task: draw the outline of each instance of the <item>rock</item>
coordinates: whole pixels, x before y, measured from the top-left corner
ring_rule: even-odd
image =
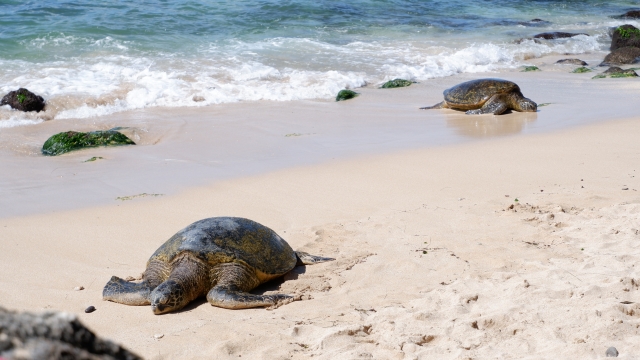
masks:
[[[577,68],[572,71],[572,73],[584,73],[593,71],[589,68],[583,66],[578,68]]]
[[[84,287],[82,286],[78,286],[74,288],[74,291],[79,291],[84,290]]]
[[[525,66],[521,72],[525,72],[538,71],[542,71],[536,66]]]
[[[557,61],[556,64],[564,64],[577,65],[584,66],[588,65],[586,62],[579,59],[574,59],[576,58],[572,59],[562,59]]]
[[[606,354],[605,352],[606,357],[618,357],[619,354],[616,348],[614,347],[610,347],[606,350]]]
[[[15,358],[26,359],[51,359],[126,360],[142,359],[137,355],[110,341],[101,339],[78,321],[75,315],[64,313],[49,312],[40,314],[10,312],[0,307],[0,358],[11,359]]]
[[[597,78],[602,78],[609,77],[613,78],[636,77],[638,76],[636,72],[632,69],[626,69],[626,70],[619,67],[611,67],[608,69],[600,74],[595,76],[594,79]]]
[[[638,57],[640,57],[640,48],[634,47],[624,47],[615,50],[610,53],[605,57],[603,62],[598,66],[605,66],[627,64],[631,64],[637,62]]]
[[[547,33],[542,33],[534,35],[533,38],[536,39],[545,39],[550,40],[564,38],[568,38],[580,35],[584,35],[589,36],[588,34],[584,33],[577,33],[557,32],[545,32]]]
[[[201,96],[195,95],[194,95],[192,99],[195,102],[201,102],[205,101],[205,98]]]
[[[543,26],[551,24],[549,21],[544,20],[537,18],[527,21],[518,22],[519,25],[526,26],[534,27],[537,26]]]
[[[406,87],[411,85],[412,83],[411,81],[397,78],[398,79],[391,80],[384,83],[381,87],[382,88],[391,88]]]
[[[38,112],[44,109],[45,105],[45,101],[42,97],[35,94],[24,88],[19,88],[18,90],[10,92],[4,96],[0,102],[0,106],[8,105],[14,109],[27,112],[34,111]]]
[[[111,130],[106,131],[95,131],[86,133],[71,131],[59,133],[50,137],[43,145],[42,150],[42,154],[53,156],[80,149],[93,147],[104,146],[135,145],[133,141],[124,135],[117,131]]]
[[[164,334],[156,334],[155,333],[154,338],[158,340],[164,337]]]
[[[337,94],[336,99],[336,101],[342,101],[346,100],[351,99],[359,95],[359,94],[351,90],[342,90]]]
[[[96,309],[94,306],[90,306],[88,307],[83,311],[86,313],[91,313],[97,310]]]
[[[611,51],[621,48],[631,46],[640,48],[640,30],[632,25],[627,24],[616,28],[612,31],[612,40],[610,48]]]
[[[612,18],[621,19],[639,19],[640,17],[640,10],[631,10],[621,15],[616,16],[612,16]]]

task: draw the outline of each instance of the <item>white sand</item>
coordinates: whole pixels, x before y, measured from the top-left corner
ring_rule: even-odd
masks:
[[[608,346],[616,346],[622,359],[640,358],[640,271],[634,266],[640,263],[640,121],[629,116],[637,110],[638,81],[605,81],[594,85],[585,78],[581,88],[572,89],[564,73],[540,74],[548,88],[536,87],[532,74],[518,74],[524,94],[537,100],[545,96],[556,99],[563,90],[571,102],[541,108],[528,135],[462,143],[438,147],[386,146],[341,152],[356,157],[332,160],[320,155],[298,165],[265,173],[253,167],[246,178],[237,173],[222,180],[159,197],[117,201],[94,207],[52,212],[44,204],[41,213],[0,219],[0,304],[6,308],[36,311],[52,309],[76,313],[90,328],[149,359],[232,358],[267,359],[312,358],[331,359],[602,358]],[[154,250],[179,229],[201,218],[225,215],[251,218],[274,229],[296,249],[337,258],[334,262],[298,268],[284,279],[256,291],[296,294],[302,299],[274,310],[255,309],[234,311],[212,307],[203,300],[178,313],[154,316],[149,307],[133,307],[101,301],[102,288],[111,276],[137,276]],[[125,148],[102,152],[123,162],[126,172],[109,162],[83,179],[124,178],[128,174],[144,183],[146,177],[135,175],[136,163],[147,172],[165,164],[152,162],[180,146],[203,148],[204,129],[193,147],[179,134],[159,138],[157,145],[141,146],[128,156]],[[311,115],[317,121],[323,110],[349,113],[358,125],[399,112],[392,96],[388,103],[350,113],[346,102],[340,111],[328,103],[265,106],[262,117],[280,116],[286,108],[319,110]],[[503,124],[524,114],[470,118],[445,110],[423,115],[435,122],[444,117],[452,124],[468,119],[476,124]],[[79,160],[96,154],[92,150],[52,160],[69,172],[78,168]],[[437,93],[424,96],[416,90],[404,92],[407,105],[428,105],[439,100]],[[39,195],[54,193],[35,178],[38,172],[17,166]],[[558,127],[561,120],[585,125],[604,116],[630,118],[541,133]],[[117,188],[121,195],[139,194],[144,187],[133,189],[124,180]],[[42,158],[26,154],[24,163],[51,166]],[[69,194],[78,183],[70,182],[52,188]],[[84,315],[83,308],[93,304],[98,311]],[[34,129],[34,140],[45,136]],[[461,81],[449,78],[435,84]]]

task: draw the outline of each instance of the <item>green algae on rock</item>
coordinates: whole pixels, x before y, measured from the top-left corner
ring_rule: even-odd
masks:
[[[525,66],[523,70],[520,72],[525,72],[538,71],[542,71],[536,66]]]
[[[577,68],[572,71],[572,73],[584,73],[593,71],[589,68],[583,66],[578,68]]]
[[[336,99],[336,101],[342,101],[351,99],[359,95],[359,94],[351,90],[342,90],[337,94]]]
[[[133,141],[124,135],[116,131],[110,130],[105,131],[81,132],[70,131],[59,133],[52,136],[45,142],[42,148],[43,155],[56,156],[68,152],[85,148],[104,146],[135,145]]]
[[[412,83],[411,81],[397,78],[392,80],[388,81],[381,86],[381,88],[391,88],[406,87],[411,85]]]

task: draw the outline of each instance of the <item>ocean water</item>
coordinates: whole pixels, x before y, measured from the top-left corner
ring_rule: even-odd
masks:
[[[88,118],[126,110],[153,107],[213,106],[221,103],[264,100],[330,99],[341,89],[376,84],[398,77],[418,81],[464,73],[494,71],[521,66],[532,58],[553,54],[579,54],[606,51],[609,44],[608,28],[626,23],[640,25],[635,21],[617,20],[610,17],[640,6],[640,1],[458,0],[354,0],[347,2],[325,1],[240,0],[226,1],[144,0],[133,2],[116,1],[54,0],[42,1],[0,0],[0,95],[24,86],[47,99],[47,110],[38,114],[13,111],[6,106],[0,108],[0,128],[28,125],[51,119]],[[518,44],[513,41],[547,31],[583,32],[591,35],[537,43],[527,40]],[[535,18],[546,20],[542,23],[530,22]]]

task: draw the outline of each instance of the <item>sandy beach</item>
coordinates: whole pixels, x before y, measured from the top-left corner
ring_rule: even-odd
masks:
[[[438,103],[443,89],[481,74],[468,74],[438,79],[398,90],[359,89],[361,96],[348,102],[306,101],[283,103],[258,102],[185,110],[150,110],[100,117],[93,122],[56,121],[0,132],[3,141],[2,206],[0,210],[0,305],[10,309],[34,311],[58,310],[72,313],[99,335],[115,341],[147,359],[237,358],[262,359],[362,359],[603,358],[608,347],[615,346],[624,360],[640,358],[640,272],[640,179],[637,102],[640,86],[637,80],[613,79],[591,80],[592,74],[569,74],[551,58],[535,59],[544,72],[483,74],[515,80],[529,98],[549,104],[533,114],[518,113],[472,117],[449,110],[417,111],[417,107]],[[215,216],[237,216],[253,219],[277,231],[294,249],[335,258],[333,262],[297,268],[280,280],[260,287],[255,293],[288,293],[301,299],[276,309],[226,310],[210,306],[203,298],[177,313],[155,316],[148,307],[133,307],[102,301],[102,288],[112,275],[138,277],[149,257],[171,235],[196,220]],[[125,118],[140,145],[127,148],[91,149],[53,158],[39,156],[38,147],[51,134],[65,130],[109,129]],[[183,118],[181,127],[168,127],[168,119]],[[105,159],[89,163],[82,162],[95,155]],[[98,310],[86,315],[83,310],[92,304]],[[161,195],[115,199],[145,193]]]

